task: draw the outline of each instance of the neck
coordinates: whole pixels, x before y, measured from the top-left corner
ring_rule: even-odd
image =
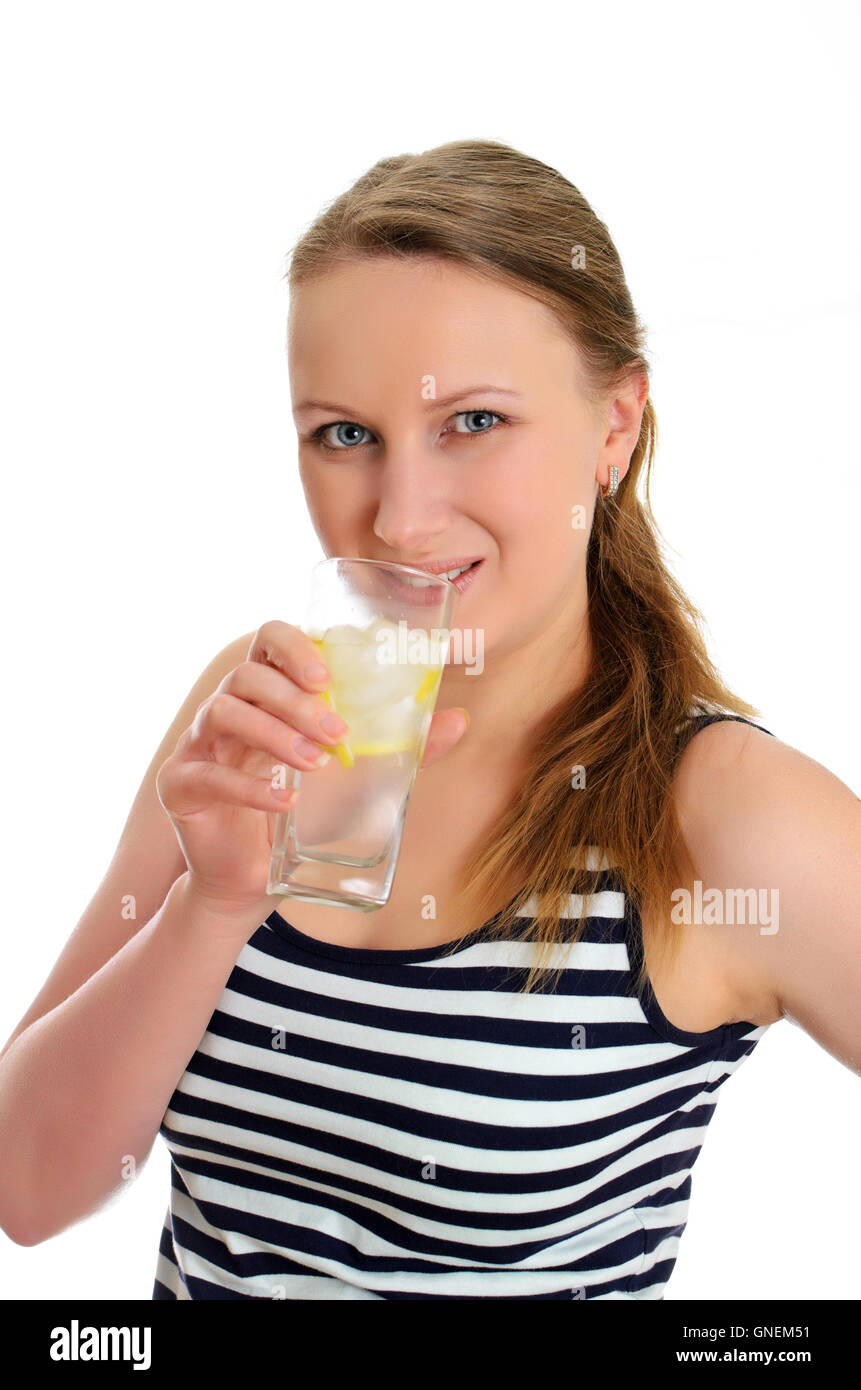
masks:
[[[586,582],[583,572],[575,588],[567,590],[559,604],[526,642],[486,653],[483,671],[469,675],[469,665],[446,665],[437,702],[437,708],[466,707],[471,720],[468,733],[447,757],[460,763],[477,762],[483,766],[520,764],[531,742],[533,729],[546,713],[585,682],[590,668],[592,654],[589,630]]]

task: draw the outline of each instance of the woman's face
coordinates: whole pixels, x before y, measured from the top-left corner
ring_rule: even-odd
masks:
[[[647,385],[632,397],[636,409],[591,406],[582,392],[579,356],[550,311],[529,297],[445,260],[356,260],[298,288],[291,302],[288,339],[289,368],[302,480],[313,524],[326,553],[419,565],[481,561],[456,601],[452,628],[483,629],[484,654],[497,656],[582,619],[585,602],[585,554],[599,480],[606,483],[610,462],[624,472],[636,441]]]

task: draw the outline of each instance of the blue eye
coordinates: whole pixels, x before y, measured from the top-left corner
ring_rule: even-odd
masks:
[[[324,433],[330,429],[370,433],[353,422],[341,421],[330,424],[322,425],[309,436],[314,441],[319,442],[321,446],[331,452],[344,451],[336,446],[331,445],[323,440]],[[346,447],[348,448],[360,441],[354,439],[347,442]],[[342,438],[341,443],[345,444]]]
[[[491,411],[483,409],[477,409],[468,411],[459,412],[455,419],[468,416],[492,416],[497,419],[502,420],[505,418]],[[468,429],[464,431],[456,430],[457,433],[487,433],[491,431],[486,429],[482,430],[472,430]]]
[[[371,434],[368,430],[354,422],[348,421],[336,421],[321,425],[308,436],[308,440],[327,452],[348,452],[366,441],[354,438],[345,440],[344,435],[350,432],[361,434]],[[503,424],[508,423],[508,417],[486,409],[475,409],[456,413],[455,421],[469,416],[488,417]],[[454,433],[461,434],[482,435],[491,432],[495,425],[488,428],[475,430],[468,428],[464,430],[455,429]],[[336,437],[341,441],[337,444],[331,444],[323,437],[331,430],[339,431]]]

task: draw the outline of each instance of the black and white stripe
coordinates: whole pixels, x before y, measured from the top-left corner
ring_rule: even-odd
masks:
[[[585,935],[556,950],[565,970],[554,992],[521,993],[535,947],[521,939],[491,942],[474,932],[459,950],[370,951],[316,942],[272,914],[244,946],[212,1018],[169,1104],[160,1131],[171,1152],[172,1191],[158,1256],[153,1298],[419,1299],[424,1298],[661,1299],[687,1218],[691,1173],[721,1086],[766,1030],[744,1021],[694,1035],[669,1024],[649,989],[641,1003],[633,993],[634,968],[643,947],[638,913],[609,868],[594,868]]]

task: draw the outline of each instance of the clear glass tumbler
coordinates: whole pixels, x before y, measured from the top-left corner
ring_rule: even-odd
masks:
[[[277,816],[267,893],[305,901],[327,903],[366,912],[385,906],[390,896],[409,800],[420,764],[448,651],[456,588],[451,581],[415,568],[370,560],[334,557],[315,565],[304,631],[314,640],[333,678],[325,697],[349,726],[344,743],[326,749],[332,754],[326,766],[304,774],[285,765],[283,784],[300,789],[295,805]]]

